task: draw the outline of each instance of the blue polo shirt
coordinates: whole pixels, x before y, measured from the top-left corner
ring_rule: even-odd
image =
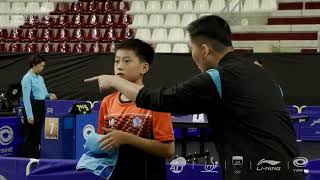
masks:
[[[31,118],[33,118],[33,113],[31,104],[31,100],[42,100],[49,99],[49,97],[50,97],[45,84],[44,81],[43,77],[32,72],[32,70],[29,70],[24,76],[21,82],[22,88],[23,98],[23,102],[26,113],[28,119]]]

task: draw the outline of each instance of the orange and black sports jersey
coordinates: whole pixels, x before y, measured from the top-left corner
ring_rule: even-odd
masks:
[[[120,93],[118,92],[105,97],[101,104],[99,116],[98,133],[103,135],[103,131],[102,127],[106,127],[120,130],[132,133],[143,138],[154,139],[164,142],[170,142],[174,141],[172,122],[172,118],[170,113],[164,113],[156,112],[136,107],[135,102],[122,102],[120,99]],[[119,154],[117,163],[110,180],[134,179],[153,180],[166,180],[166,173],[165,158],[156,156],[148,153],[142,150],[129,145],[123,145],[119,147]]]
[[[154,112],[154,111],[138,108],[134,102],[122,102],[120,99],[120,93],[118,92],[105,97],[101,104],[99,115],[98,130],[99,135],[104,133],[102,127],[110,128],[120,130],[131,133],[144,138],[150,138],[151,134],[153,135],[154,139],[164,142],[169,142],[174,140],[173,130],[172,123],[172,117],[170,113]]]

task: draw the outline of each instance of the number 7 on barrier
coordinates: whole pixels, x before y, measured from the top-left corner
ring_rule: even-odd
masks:
[[[58,139],[59,125],[59,118],[46,118],[45,121],[45,139]]]

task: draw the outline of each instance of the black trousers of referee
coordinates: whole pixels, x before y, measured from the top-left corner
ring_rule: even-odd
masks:
[[[45,119],[45,101],[43,100],[31,100],[32,109],[34,118],[34,123],[33,125],[28,123],[27,117],[25,111],[24,112],[24,142],[22,150],[23,157],[30,158],[34,158],[38,159],[40,158],[40,154],[41,134],[42,130]]]

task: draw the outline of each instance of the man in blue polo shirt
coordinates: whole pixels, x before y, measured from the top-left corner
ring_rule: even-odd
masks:
[[[24,142],[23,149],[24,157],[35,158],[40,158],[40,152],[41,132],[45,119],[45,99],[53,100],[57,99],[56,95],[51,93],[49,94],[45,85],[43,77],[39,75],[42,71],[45,65],[45,61],[44,57],[40,56],[34,56],[30,63],[30,69],[24,76],[21,82],[22,88],[23,97],[24,113]]]

